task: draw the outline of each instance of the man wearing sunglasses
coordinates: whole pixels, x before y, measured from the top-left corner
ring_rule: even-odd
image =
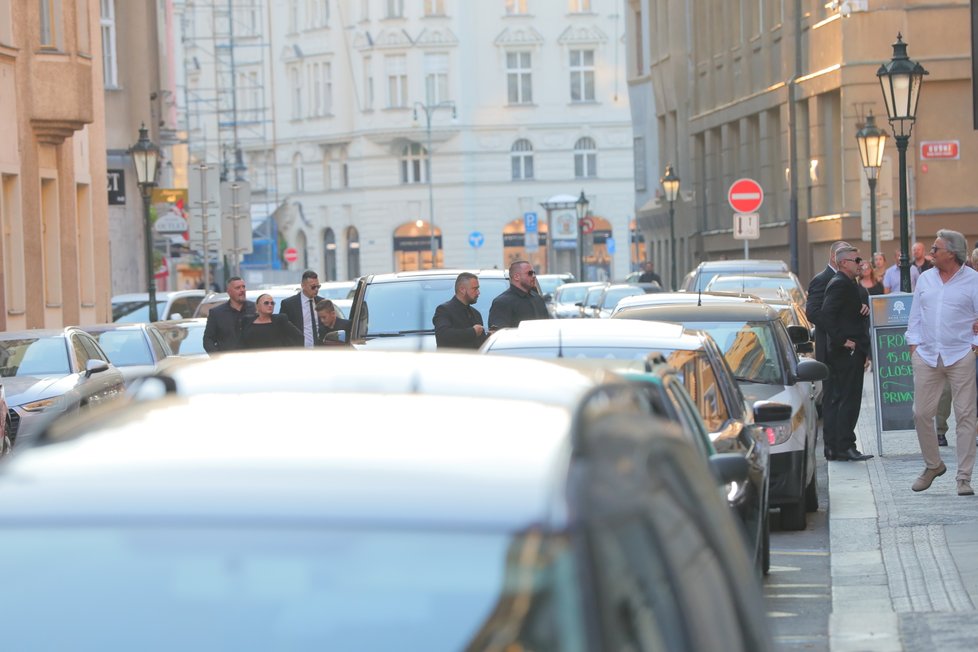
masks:
[[[823,410],[826,458],[839,461],[864,461],[874,456],[861,453],[856,447],[855,428],[858,420],[861,402],[865,363],[871,345],[865,314],[868,314],[856,281],[862,261],[855,247],[845,246],[838,249],[836,256],[838,271],[826,286],[821,311],[821,317],[827,336],[826,361],[830,369],[830,379],[834,394],[834,409]]]
[[[489,323],[490,331],[508,327],[517,327],[522,320],[545,319],[551,318],[544,301],[537,292],[535,273],[529,261],[521,260],[511,264],[509,268],[510,287],[494,299],[489,312]]]
[[[316,271],[308,270],[302,274],[300,292],[281,301],[280,314],[286,315],[291,322],[303,335],[303,343],[306,348],[312,348],[316,343],[319,333],[316,304],[321,298],[317,296],[321,286]]]

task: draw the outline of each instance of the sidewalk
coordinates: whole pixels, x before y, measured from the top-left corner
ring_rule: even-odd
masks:
[[[829,626],[831,652],[949,651],[978,649],[978,496],[960,497],[956,494],[953,415],[948,434],[949,447],[939,449],[949,470],[926,491],[914,494],[909,487],[923,468],[915,431],[883,432],[883,457],[877,449],[874,394],[871,374],[867,373],[857,434],[859,449],[877,456],[865,463],[832,462],[828,464],[832,613]],[[972,482],[978,487],[978,468]]]

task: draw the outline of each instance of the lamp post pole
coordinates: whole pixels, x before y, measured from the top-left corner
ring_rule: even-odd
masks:
[[[451,109],[453,119],[457,115],[455,102],[451,101],[443,101],[431,105],[418,102],[414,102],[414,120],[418,120],[418,110],[423,111],[425,117],[426,133],[426,173],[428,190],[431,261],[431,268],[435,269],[437,265],[437,241],[435,231],[435,219],[433,201],[433,186],[431,174],[432,170],[432,128],[431,124],[432,116],[440,108]]]
[[[677,271],[676,248],[676,240],[674,230],[675,223],[674,212],[674,205],[679,193],[680,179],[676,173],[671,163],[666,166],[665,175],[660,179],[660,183],[665,193],[666,198],[669,203],[670,250],[671,262],[670,285],[672,291],[676,291],[677,287]]]
[[[143,224],[145,248],[149,318],[151,322],[157,321],[158,317],[153,259],[152,237],[150,207],[152,191],[156,184],[160,153],[159,147],[149,140],[147,129],[142,125],[139,131],[139,137],[137,143],[130,148],[130,152],[136,172],[137,181],[143,200]]]
[[[584,260],[584,240],[583,235],[584,221],[588,214],[589,201],[586,197],[583,188],[579,197],[575,204],[577,215],[577,234],[578,256],[578,279],[584,282],[584,271],[585,267]]]
[[[902,292],[911,292],[907,187],[906,153],[913,125],[923,76],[929,73],[920,64],[909,59],[907,52],[907,44],[903,42],[902,35],[898,33],[896,42],[892,45],[893,55],[890,61],[881,65],[877,72],[885,102],[889,121],[893,130],[899,157],[900,246],[901,250],[899,263]]]

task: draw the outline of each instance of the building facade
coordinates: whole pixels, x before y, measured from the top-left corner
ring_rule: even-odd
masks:
[[[300,253],[291,273],[310,266],[327,279],[349,279],[368,273],[432,267],[500,267],[527,256],[542,270],[577,272],[582,252],[586,278],[622,277],[632,268],[636,250],[632,245],[633,144],[624,73],[624,18],[617,0],[416,0],[276,0],[258,3],[257,21],[268,21],[250,54],[237,37],[236,88],[239,156],[256,205],[271,206],[281,242]],[[578,197],[583,190],[589,202],[593,231],[583,235],[583,252],[577,248],[577,222],[573,208],[545,209],[542,205],[555,196]],[[262,122],[266,140],[241,137]],[[252,12],[235,12],[246,24],[236,29],[249,30]],[[240,0],[252,8],[257,0]]]
[[[674,207],[680,275],[702,260],[743,257],[743,242],[733,237],[733,212],[726,197],[733,181],[746,177],[759,181],[765,193],[760,212],[760,238],[749,242],[750,257],[790,260],[805,279],[825,265],[829,243],[841,238],[856,244],[864,255],[870,251],[869,191],[854,136],[871,111],[881,127],[889,129],[876,70],[893,55],[891,45],[901,32],[911,57],[930,71],[923,84],[908,156],[909,226],[912,238],[930,243],[938,227],[954,228],[974,243],[978,230],[978,204],[967,186],[974,167],[970,154],[978,145],[971,123],[971,66],[968,3],[849,0],[827,3],[821,0],[697,0],[627,0],[635,28],[628,33],[628,76],[633,92],[645,95],[649,113],[636,119],[636,128],[655,126],[658,150],[653,159],[660,175],[667,163],[675,163],[684,191]],[[895,146],[890,138],[878,186],[878,247],[892,264],[899,241],[898,167]],[[639,222],[664,270],[668,249],[668,206],[638,190]],[[959,157],[935,157],[936,145],[952,145]]]
[[[109,241],[104,190],[106,183],[104,117],[98,5],[84,0],[0,0],[0,135],[0,227],[3,241],[0,250],[0,331],[106,321],[111,319],[108,257],[104,255]]]

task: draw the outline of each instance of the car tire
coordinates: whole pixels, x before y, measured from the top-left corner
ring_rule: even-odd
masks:
[[[780,510],[781,516],[781,525],[782,529],[790,531],[797,531],[804,530],[806,526],[806,499],[804,494],[795,503],[781,506]]]
[[[817,472],[813,472],[812,478],[805,490],[805,508],[808,513],[813,513],[818,511],[818,493]]]
[[[768,575],[770,570],[770,537],[769,516],[766,511],[765,513],[763,521],[761,552],[761,567],[762,575]]]

